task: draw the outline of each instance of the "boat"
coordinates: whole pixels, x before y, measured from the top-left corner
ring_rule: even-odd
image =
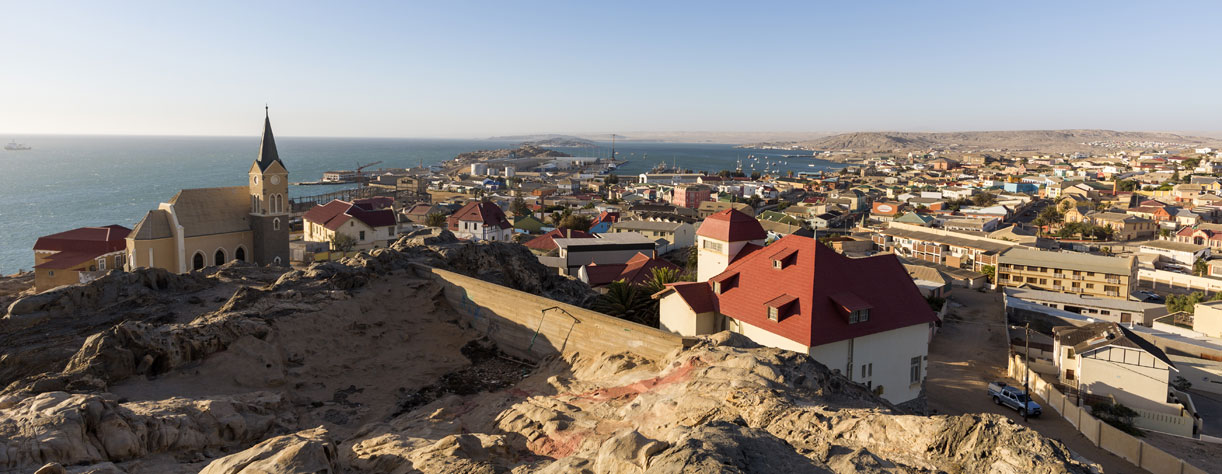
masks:
[[[18,143],[14,140],[5,146],[5,151],[23,151],[32,149],[30,146]]]

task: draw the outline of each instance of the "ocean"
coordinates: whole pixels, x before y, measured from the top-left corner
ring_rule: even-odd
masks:
[[[33,245],[38,237],[79,227],[117,224],[132,227],[149,210],[170,199],[179,189],[243,185],[258,149],[259,137],[16,136],[4,137],[33,147],[27,151],[0,151],[0,202],[8,203],[0,207],[0,275],[33,267]],[[279,154],[290,171],[290,182],[318,181],[325,170],[350,169],[361,163],[383,162],[372,167],[400,168],[442,162],[464,152],[515,146],[515,142],[484,140],[329,138],[276,137]],[[663,162],[697,170],[734,169],[739,158],[750,173],[748,154],[778,163],[772,169],[803,171],[835,169],[842,165],[807,157],[783,158],[783,152],[740,149],[728,144],[633,142],[616,142],[616,155],[627,162],[617,174],[639,174]],[[597,148],[555,148],[576,156],[610,156],[610,143],[600,143]],[[320,194],[352,185],[291,186],[290,196]],[[762,171],[765,165],[761,159],[755,168]]]

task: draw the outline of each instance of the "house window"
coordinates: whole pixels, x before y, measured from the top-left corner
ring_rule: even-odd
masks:
[[[917,356],[910,359],[910,384],[915,384],[920,383],[921,379],[921,357]]]
[[[779,321],[779,312],[778,308],[769,306],[768,309],[768,318],[773,321]]]
[[[773,267],[776,269],[782,269],[783,267],[783,261],[779,259],[773,261]]]
[[[100,271],[101,270],[106,270],[106,261],[104,257],[97,260],[97,265]]]
[[[55,276],[55,272],[53,270],[49,270],[48,272],[48,276],[50,277],[54,277]]]
[[[722,243],[715,241],[705,239],[702,244],[703,248],[712,251],[719,253],[723,251]]]
[[[869,318],[869,309],[861,309],[859,310],[851,311],[849,316],[849,320],[850,324],[861,322],[866,322]]]
[[[722,292],[722,287],[721,282],[717,281],[716,281],[714,282],[713,283],[713,287],[715,294],[721,294]]]
[[[1066,374],[1065,376],[1066,380],[1070,381],[1074,380],[1075,375],[1075,371],[1072,369],[1066,369]]]
[[[1067,347],[1066,357],[1069,359],[1074,359],[1075,357],[1075,353],[1073,348],[1069,347],[1068,349]]]
[[[366,231],[360,231],[359,234],[359,239],[360,241],[364,241],[366,237],[365,232]]]

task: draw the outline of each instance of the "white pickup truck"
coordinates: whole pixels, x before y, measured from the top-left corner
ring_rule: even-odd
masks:
[[[988,385],[988,394],[993,400],[995,404],[1001,405],[1005,405],[1016,410],[1021,414],[1025,411],[1026,416],[1035,417],[1039,416],[1042,410],[1039,404],[1030,400],[1026,393],[1018,388],[1010,386],[1003,382],[993,382]]]

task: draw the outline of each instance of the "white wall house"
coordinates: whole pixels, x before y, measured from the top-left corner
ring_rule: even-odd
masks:
[[[398,238],[398,223],[393,209],[367,209],[350,202],[335,200],[325,205],[317,205],[303,216],[303,240],[310,242],[331,242],[338,233],[352,238],[355,242],[354,249],[358,250],[387,247]]]
[[[495,203],[484,201],[474,201],[467,204],[462,208],[447,218],[448,229],[458,237],[464,239],[477,240],[506,241],[512,239],[513,227],[509,222],[504,213]]]
[[[762,345],[804,353],[855,382],[863,384],[895,404],[917,399],[922,391],[932,326],[936,318],[905,269],[892,254],[855,260],[844,256],[811,238],[791,235],[763,247],[757,243],[764,233],[757,220],[730,209],[710,216],[699,229],[698,281],[672,284],[654,297],[660,300],[660,327],[687,337],[726,330],[738,333]]]

